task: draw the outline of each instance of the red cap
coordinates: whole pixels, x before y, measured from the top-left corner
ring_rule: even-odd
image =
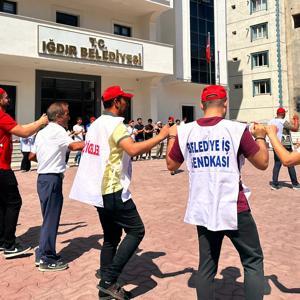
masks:
[[[277,114],[285,114],[287,112],[283,107],[279,107],[277,110]]]
[[[97,119],[94,117],[90,117],[90,122],[95,121]]]
[[[171,115],[168,119],[168,121],[170,121],[174,122],[174,117],[172,116]]]
[[[201,97],[202,102],[217,100],[221,99],[225,99],[227,98],[227,94],[225,89],[223,86],[217,85],[212,85],[205,87],[204,90],[203,89]]]
[[[0,88],[0,94],[1,96],[5,94],[7,94],[7,93],[4,89]]]
[[[121,88],[120,86],[110,86],[112,87],[108,87],[104,92],[102,96],[102,100],[103,102],[111,100],[117,97],[121,96],[125,98],[131,99],[134,95],[129,93],[125,93]]]

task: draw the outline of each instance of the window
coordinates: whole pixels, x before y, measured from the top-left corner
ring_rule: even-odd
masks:
[[[231,7],[232,9],[236,9],[236,5],[232,5]]]
[[[132,35],[131,31],[131,27],[126,26],[118,24],[114,24],[114,34],[120,35],[123,36],[131,37]]]
[[[251,54],[252,60],[252,68],[257,67],[267,66],[269,65],[268,58],[268,51],[264,51],[264,52],[255,53]]]
[[[13,14],[17,14],[17,3],[12,1],[3,1],[2,10],[3,12]]]
[[[300,26],[300,14],[295,14],[297,15],[293,15],[294,24],[294,28],[299,28]]]
[[[258,11],[267,10],[267,0],[251,0],[251,13],[258,12]]]
[[[238,33],[235,31],[233,31],[232,34],[235,35]]]
[[[65,13],[61,12],[56,12],[56,22],[62,24],[78,27],[79,25],[79,18],[78,16]]]
[[[252,26],[251,27],[251,41],[254,41],[259,39],[268,38],[267,27],[267,23],[262,23],[264,24],[260,24]]]
[[[242,89],[243,85],[241,84],[234,84],[234,89]]]
[[[235,62],[239,61],[238,60],[237,56],[236,58],[235,56],[232,60]]]
[[[270,79],[265,79],[261,80],[253,81],[253,95],[255,96],[265,94],[270,94],[271,92],[270,83]]]

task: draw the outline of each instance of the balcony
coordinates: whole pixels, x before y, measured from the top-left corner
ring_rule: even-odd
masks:
[[[131,77],[149,77],[167,75],[173,75],[173,46],[164,44],[137,39],[117,36],[112,34],[91,30],[67,26],[31,18],[0,13],[1,42],[0,45],[0,63],[6,65],[13,65],[21,67],[32,67],[36,69],[64,70],[70,72],[79,72],[83,70],[90,73],[105,74],[122,74]],[[140,1],[143,2],[155,2],[153,1]]]

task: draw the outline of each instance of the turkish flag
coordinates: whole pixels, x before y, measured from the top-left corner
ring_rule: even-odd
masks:
[[[211,59],[211,52],[210,37],[210,32],[208,32],[208,35],[206,49],[206,59],[207,63],[210,63]]]

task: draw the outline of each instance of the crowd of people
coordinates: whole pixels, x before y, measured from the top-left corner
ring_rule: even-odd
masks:
[[[169,171],[174,172],[185,162],[189,173],[189,195],[185,218],[185,222],[196,226],[200,252],[200,261],[196,285],[198,299],[211,300],[214,296],[213,282],[216,275],[223,238],[227,236],[239,253],[244,270],[245,296],[247,300],[259,300],[263,298],[264,277],[263,262],[263,254],[256,225],[248,203],[248,195],[241,179],[241,171],[245,157],[255,167],[264,171],[269,165],[269,153],[266,139],[267,135],[276,154],[272,185],[276,186],[279,169],[277,161],[289,167],[300,163],[300,152],[286,148],[281,142],[284,127],[287,131],[299,129],[298,117],[294,115],[293,122],[287,124],[283,120],[286,112],[279,108],[277,112],[277,118],[267,126],[255,123],[250,128],[245,124],[225,119],[228,106],[226,90],[222,86],[212,85],[203,89],[200,104],[204,116],[194,122],[176,121],[170,116],[166,125],[159,121],[154,125],[150,118],[144,127],[141,117],[137,119],[137,125],[132,119],[126,127],[123,117],[134,95],[125,92],[118,86],[113,86],[106,89],[101,97],[104,111],[100,117],[92,120],[87,130],[82,127],[82,119],[78,118],[72,132],[67,131],[69,117],[69,105],[65,102],[56,102],[50,105],[45,115],[35,122],[25,125],[19,125],[5,112],[10,100],[7,93],[0,88],[0,249],[6,258],[16,257],[27,252],[31,248],[17,243],[15,233],[22,202],[16,178],[10,166],[12,151],[12,135],[28,138],[36,133],[34,144],[30,150],[23,148],[27,158],[38,162],[37,194],[40,200],[43,222],[41,227],[39,245],[35,252],[35,264],[41,272],[66,270],[68,266],[56,251],[56,240],[63,203],[63,180],[66,167],[66,156],[69,151],[77,151],[76,160],[78,167],[69,198],[95,206],[104,234],[104,242],[101,250],[100,265],[97,276],[100,280],[98,286],[98,299],[114,299],[125,300],[130,299],[130,293],[120,286],[118,280],[124,268],[137,249],[145,234],[144,224],[138,212],[129,189],[132,172],[132,157],[141,158],[143,154],[151,158],[151,148],[157,147],[157,157],[162,157],[163,142],[167,139],[166,165]],[[291,177],[293,188],[297,189],[299,184]],[[86,174],[93,174],[87,181]],[[123,230],[126,234],[122,240]]]

